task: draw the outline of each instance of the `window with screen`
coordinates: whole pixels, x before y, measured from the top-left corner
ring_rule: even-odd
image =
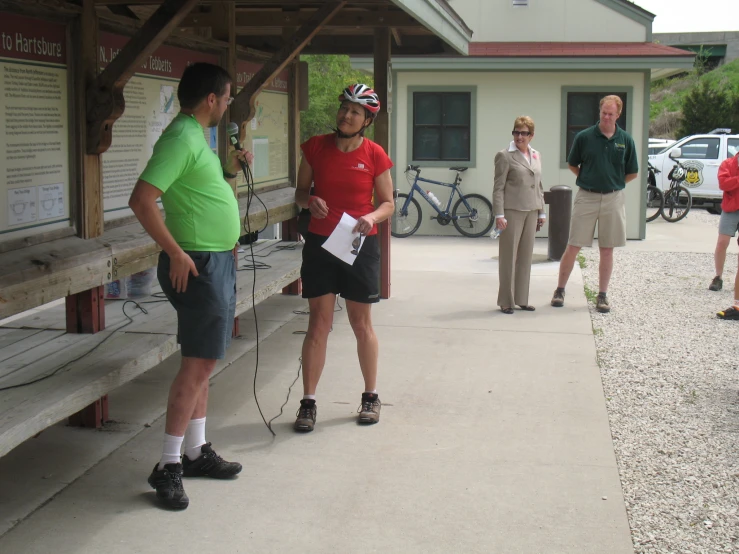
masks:
[[[569,155],[575,136],[581,131],[595,124],[599,119],[599,114],[600,110],[599,103],[602,98],[609,95],[616,95],[620,97],[623,103],[622,113],[617,121],[619,127],[627,131],[627,113],[628,107],[627,94],[623,92],[567,92],[566,133],[566,147],[565,158]]]
[[[472,96],[470,92],[413,92],[412,153],[413,161],[436,161],[463,162],[471,160],[471,101]]]

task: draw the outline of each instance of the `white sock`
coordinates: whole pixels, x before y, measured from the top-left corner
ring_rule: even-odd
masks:
[[[181,463],[180,452],[184,437],[180,435],[180,437],[169,435],[165,433],[164,437],[162,455],[161,459],[158,465],[158,469],[162,470],[166,464],[175,463]]]
[[[205,435],[205,428],[206,418],[202,418],[198,419],[191,419],[187,428],[184,439],[184,454],[188,457],[190,461],[193,461],[201,455],[201,446],[206,444]]]
[[[304,394],[303,399],[306,400],[314,400],[315,402],[316,396],[315,394],[312,395]]]
[[[739,306],[739,299],[735,299],[734,302],[734,306]]]

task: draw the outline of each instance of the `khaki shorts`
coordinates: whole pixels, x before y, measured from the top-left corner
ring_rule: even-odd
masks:
[[[590,192],[578,187],[572,214],[569,240],[568,244],[579,247],[591,247],[597,222],[598,228],[598,239],[599,247],[625,247],[626,240],[625,190],[604,194]]]

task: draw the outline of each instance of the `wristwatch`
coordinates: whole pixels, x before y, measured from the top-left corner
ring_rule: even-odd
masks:
[[[230,173],[224,168],[222,168],[224,178],[233,179],[237,177],[239,175]]]

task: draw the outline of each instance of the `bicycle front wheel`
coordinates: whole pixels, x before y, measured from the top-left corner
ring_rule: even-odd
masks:
[[[664,207],[664,196],[661,190],[654,186],[651,185],[647,187],[646,208],[646,221],[651,222],[659,217]]]
[[[494,223],[491,202],[483,196],[478,194],[468,194],[459,199],[455,204],[452,213],[452,220],[455,227],[462,235],[469,237],[479,237],[489,233]]]
[[[686,217],[692,206],[692,196],[688,188],[683,185],[677,187],[673,187],[664,194],[664,207],[662,211],[662,217],[669,222],[677,222]]]
[[[391,235],[400,238],[405,238],[410,236],[416,232],[420,226],[422,214],[420,205],[415,198],[411,198],[406,209],[403,209],[409,194],[399,193],[395,201],[395,209],[391,223]]]

